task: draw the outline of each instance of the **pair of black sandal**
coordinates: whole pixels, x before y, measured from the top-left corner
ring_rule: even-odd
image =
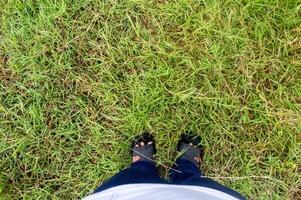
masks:
[[[191,134],[192,133],[184,133],[186,134],[182,134],[177,146],[177,150],[182,153],[181,154],[179,158],[179,159],[183,159],[188,160],[195,164],[195,165],[200,167],[203,155],[203,148],[201,144],[200,143],[201,139],[199,136]],[[141,135],[140,135],[134,140],[132,144],[131,151],[132,156],[140,156],[139,162],[140,161],[153,161],[154,159],[154,154],[156,154],[156,149],[154,137],[150,134],[150,133],[146,132]],[[196,160],[195,158],[200,158],[200,160]]]

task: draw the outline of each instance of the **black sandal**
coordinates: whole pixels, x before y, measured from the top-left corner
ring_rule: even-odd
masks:
[[[201,140],[200,136],[194,135],[196,134],[187,133],[186,134],[182,134],[177,146],[177,150],[180,152],[182,152],[181,156],[178,158],[181,159],[188,160],[195,164],[196,166],[200,167],[201,164],[203,160],[204,150],[203,146],[200,144]],[[195,161],[195,157],[199,157],[200,158],[200,162],[199,163],[196,159]]]
[[[131,149],[131,153],[132,157],[135,156],[140,156],[139,162],[140,161],[154,161],[154,154],[156,154],[156,150],[154,137],[151,134],[147,132],[144,133],[136,137],[132,144]],[[141,141],[142,142],[144,142],[145,146],[140,146]],[[136,146],[137,144],[138,146],[138,147]],[[149,144],[150,143],[152,144]]]

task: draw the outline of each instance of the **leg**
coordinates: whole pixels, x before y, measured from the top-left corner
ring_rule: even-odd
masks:
[[[127,184],[144,183],[164,183],[166,182],[159,177],[157,169],[154,162],[144,161],[138,161],[131,164],[131,167],[121,171],[115,175],[107,181],[102,185],[96,189],[94,193],[96,193],[110,188],[115,186]]]
[[[155,152],[155,145],[153,136],[148,133],[144,133],[136,138],[131,147],[132,151],[132,157],[133,161],[130,167],[120,172],[115,175],[102,185],[93,192],[95,193],[120,185],[128,184],[143,183],[165,183],[159,176],[155,163],[153,160],[153,156]]]
[[[172,184],[189,185],[193,185],[211,188],[214,189],[224,192],[235,197],[239,199],[245,199],[244,197],[237,192],[227,187],[222,185],[215,181],[209,178],[207,178],[201,177],[202,173],[196,165],[192,162],[188,160],[182,159],[178,159],[173,167],[174,168],[170,170],[170,181]],[[172,170],[175,169],[179,171]]]

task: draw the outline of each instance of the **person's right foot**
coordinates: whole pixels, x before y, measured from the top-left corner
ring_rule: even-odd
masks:
[[[179,140],[177,150],[182,153],[179,159],[189,160],[197,166],[201,166],[200,165],[202,161],[203,153],[203,148],[201,144],[200,143],[201,139],[199,136],[191,134],[182,134],[181,137],[180,142]]]

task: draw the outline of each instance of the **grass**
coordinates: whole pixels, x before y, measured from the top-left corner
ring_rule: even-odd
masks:
[[[203,169],[206,175],[244,194],[250,199],[301,199],[301,56],[301,17],[300,2],[296,0],[242,0],[228,1],[210,0],[198,1],[188,0],[166,1],[131,0],[127,1],[111,0],[106,1],[94,0],[59,1],[39,0],[1,0],[0,6],[0,199],[75,199],[83,197],[104,181],[130,163],[129,149],[131,140],[142,131],[149,130],[155,135],[158,146],[157,163],[170,167],[175,159],[176,142],[182,132],[188,130],[199,133],[206,148],[205,162]],[[166,176],[167,167],[162,167],[162,176]]]

